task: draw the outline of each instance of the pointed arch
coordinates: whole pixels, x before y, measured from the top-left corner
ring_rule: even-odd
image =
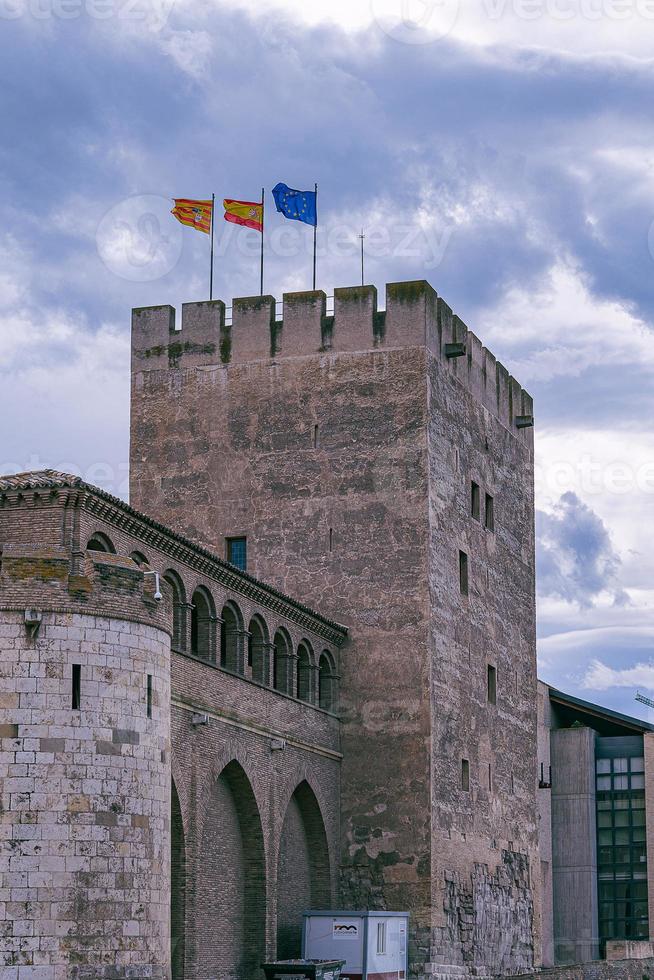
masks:
[[[244,674],[244,653],[243,649],[244,629],[244,621],[240,608],[235,601],[230,600],[223,607],[221,612],[220,665],[235,673]]]
[[[209,661],[215,660],[215,627],[216,619],[214,602],[210,592],[205,587],[201,586],[194,591],[191,602],[191,652],[196,656]]]
[[[273,665],[273,685],[274,689],[283,693],[292,693],[292,678],[291,665],[293,661],[292,644],[289,633],[281,626],[274,634]]]
[[[286,812],[281,833],[277,873],[277,955],[279,959],[293,958],[301,955],[302,913],[309,908],[328,908],[331,901],[331,877],[328,841],[320,805],[316,796],[308,782],[304,780],[297,787],[291,797]]]
[[[172,648],[181,652],[185,652],[187,648],[187,620],[186,615],[187,609],[185,588],[182,580],[176,571],[169,569],[163,574],[163,579],[171,589],[173,606],[172,613]]]
[[[307,640],[303,640],[298,647],[296,673],[296,681],[294,693],[298,699],[306,702],[313,703],[314,699],[313,682],[313,669],[314,659],[312,647]]]
[[[201,853],[207,855],[207,869],[197,880],[197,901],[198,935],[210,937],[200,951],[202,976],[228,977],[232,980],[250,980],[258,974],[260,964],[265,955],[266,878],[264,840],[259,810],[250,781],[239,762],[232,760],[215,780],[207,803],[208,807],[203,829]]]
[[[171,783],[171,908],[170,912],[171,932],[171,972],[172,980],[184,980],[185,960],[186,881],[186,857],[185,838],[181,807],[174,779]]]
[[[329,711],[335,711],[338,697],[337,686],[338,681],[334,659],[329,650],[324,650],[321,654],[319,662],[318,683],[318,704],[320,708]]]
[[[269,685],[270,681],[269,630],[265,621],[258,613],[250,620],[248,631],[247,673],[254,680],[262,684]]]

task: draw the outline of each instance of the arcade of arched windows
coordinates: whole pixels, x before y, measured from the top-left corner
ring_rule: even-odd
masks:
[[[175,651],[207,662],[277,691],[330,712],[337,711],[339,678],[336,651],[324,648],[316,637],[312,643],[306,635],[293,637],[290,629],[278,622],[269,610],[250,608],[250,603],[220,593],[216,583],[210,580],[190,581],[176,569],[164,567],[159,577],[168,588],[172,601],[172,646]],[[106,533],[97,531],[88,538],[87,550],[117,554],[114,542]],[[128,554],[136,566],[147,574],[151,574],[152,560],[161,568],[161,557],[130,549]]]

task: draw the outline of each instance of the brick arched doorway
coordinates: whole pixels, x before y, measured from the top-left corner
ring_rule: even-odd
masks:
[[[259,811],[249,780],[239,763],[232,761],[222,772],[213,786],[205,819],[197,876],[197,934],[203,938],[197,950],[198,976],[234,980],[251,980],[259,974],[260,963],[265,959],[265,925],[266,889],[263,835]]]
[[[328,908],[331,903],[330,872],[327,838],[319,804],[311,788],[306,781],[298,786],[289,803],[285,817],[281,836],[277,880],[277,956],[281,959],[298,957],[301,953],[302,916],[304,911],[311,908]]]
[[[186,899],[186,859],[184,831],[180,803],[174,782],[172,782],[171,791],[171,970],[172,980],[184,980]]]

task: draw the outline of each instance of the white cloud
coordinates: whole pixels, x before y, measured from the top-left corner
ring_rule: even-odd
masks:
[[[625,668],[613,668],[599,660],[593,660],[589,666],[583,679],[583,687],[598,691],[605,691],[615,688],[624,688],[642,687],[654,691],[654,662],[643,663],[639,662],[633,666]]]
[[[482,313],[476,330],[488,345],[496,344],[511,352],[511,369],[525,386],[534,381],[550,381],[556,377],[580,375],[591,366],[635,364],[654,370],[654,332],[627,303],[599,298],[593,294],[586,275],[578,264],[558,258],[537,284],[511,286],[495,307]]]

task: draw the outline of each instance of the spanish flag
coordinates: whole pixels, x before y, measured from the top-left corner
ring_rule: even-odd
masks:
[[[263,202],[251,202],[226,199],[222,202],[225,209],[225,220],[230,222],[248,227],[263,233]]]
[[[211,225],[213,204],[211,200],[173,199],[175,206],[171,211],[180,223],[194,228],[207,234],[211,233]]]

